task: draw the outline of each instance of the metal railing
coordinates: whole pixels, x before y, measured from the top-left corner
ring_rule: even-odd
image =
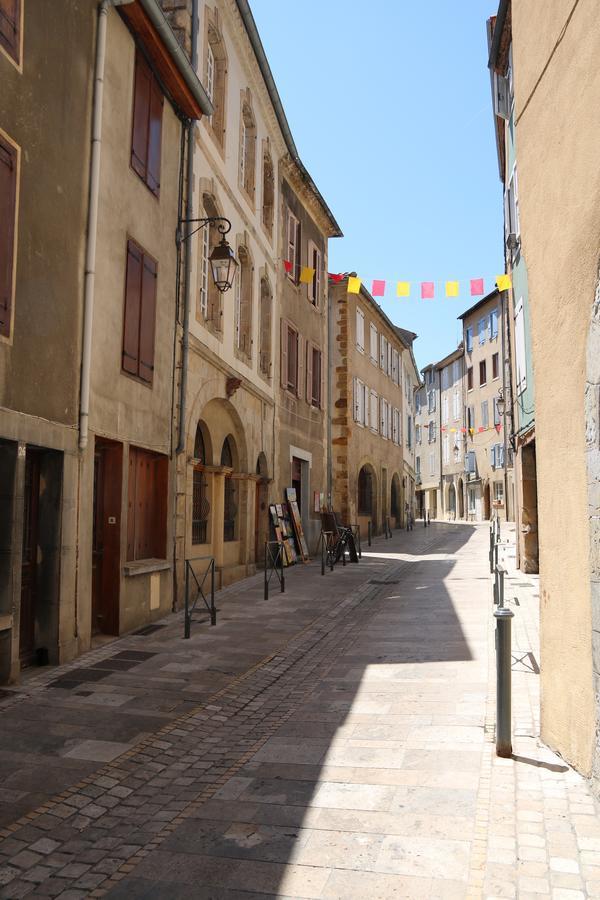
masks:
[[[284,546],[282,541],[265,541],[264,582],[264,599],[269,600],[269,585],[274,573],[280,584],[280,593],[285,592],[284,559]]]
[[[215,589],[215,562],[214,557],[202,556],[185,560],[185,596],[184,619],[184,639],[190,638],[192,617],[199,599],[201,598],[210,616],[210,626],[216,626]],[[196,574],[193,563],[207,562],[200,581]],[[190,606],[190,584],[195,591],[194,602]],[[208,595],[204,588],[208,577],[209,581]]]

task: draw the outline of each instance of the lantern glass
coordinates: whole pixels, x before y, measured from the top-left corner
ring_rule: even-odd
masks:
[[[210,261],[213,280],[218,290],[222,292],[228,291],[232,286],[236,270],[238,264],[232,249],[223,236],[220,243],[215,246],[210,256]]]

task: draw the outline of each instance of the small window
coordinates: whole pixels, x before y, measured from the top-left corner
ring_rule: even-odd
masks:
[[[160,176],[162,129],[163,94],[158,82],[140,51],[136,50],[135,67],[131,160],[131,166],[155,196],[159,196],[160,186]]]
[[[498,334],[498,310],[496,309],[491,311],[490,318],[490,338],[493,339],[497,338]]]
[[[370,325],[370,359],[373,364],[377,365],[378,357],[378,333],[376,325],[372,322]]]
[[[239,270],[235,282],[235,308],[234,312],[235,326],[235,348],[248,362],[252,357],[252,330],[253,308],[253,268],[250,257],[246,248],[241,245],[238,249]]]
[[[466,349],[468,353],[471,353],[473,349],[473,326],[468,326],[465,331],[465,335]]]
[[[467,389],[472,391],[473,387],[473,367],[468,367],[467,372]]]
[[[357,307],[356,314],[356,341],[357,349],[362,353],[364,353],[365,345],[365,320],[364,313],[361,309]]]
[[[154,354],[157,278],[157,262],[130,239],[127,244],[126,277],[122,357],[122,370],[148,384],[152,384],[154,373]]]
[[[287,385],[288,389],[295,393],[297,389],[298,363],[298,333],[291,328],[288,328],[287,337],[288,358],[287,373]]]
[[[504,487],[503,482],[499,481],[500,482],[494,482],[493,486],[494,490],[493,497],[495,501],[499,503],[503,503],[504,497]]]
[[[496,426],[500,424],[501,422],[500,412],[498,406],[498,398],[494,398],[493,403],[494,425]]]
[[[265,229],[270,237],[272,235],[274,214],[274,177],[272,160],[269,152],[266,149],[263,154],[263,192],[262,215],[262,222]]]
[[[132,446],[129,450],[127,545],[127,561],[156,558],[161,559],[166,558],[166,537],[168,490],[168,457],[154,453]]]
[[[371,390],[370,395],[370,415],[369,417],[371,430],[376,433],[378,432],[378,418],[379,420],[378,411],[378,396],[377,391]]]
[[[205,88],[213,105],[213,114],[205,120],[211,129],[214,137],[220,147],[224,148],[225,134],[225,111],[227,68],[227,61],[224,41],[215,21],[209,21],[208,25],[205,76]],[[207,8],[207,16],[211,17],[212,13]]]
[[[287,212],[286,231],[287,259],[290,265],[288,276],[294,283],[298,283],[300,263],[300,222],[288,208]]]
[[[21,59],[21,0],[0,0],[0,44],[12,58],[17,65],[20,65]]]
[[[421,475],[421,460],[419,456],[418,455],[415,459],[415,471],[417,475]]]
[[[240,155],[239,174],[240,186],[251,200],[253,200],[255,187],[256,149],[256,124],[249,99],[245,99],[242,103],[240,122]]]
[[[485,385],[487,382],[486,365],[486,361],[484,360],[479,362],[479,382],[480,386]]]
[[[479,344],[482,345],[486,342],[487,336],[487,317],[485,317],[481,319],[480,318],[478,326]]]
[[[321,302],[322,282],[322,256],[321,252],[311,240],[308,246],[308,267],[314,269],[313,277],[311,281],[307,286],[308,294],[308,298],[313,305],[318,308]]]
[[[260,337],[259,360],[259,366],[261,374],[266,377],[270,377],[272,361],[271,356],[271,349],[272,337],[271,333],[272,311],[272,292],[269,280],[265,276],[261,280],[260,307]]]
[[[301,396],[304,377],[304,369],[303,340],[298,331],[288,320],[281,319],[281,336],[280,341],[281,359],[280,363],[281,369],[281,385],[283,389],[289,391],[299,397]]]
[[[482,427],[486,428],[489,427],[489,415],[488,400],[482,401],[481,406],[481,411]]]
[[[525,333],[524,310],[523,301],[521,297],[515,308],[515,357],[516,379],[516,393],[519,395],[524,392],[527,386],[526,352]]]
[[[311,343],[307,341],[307,385],[306,398],[308,403],[317,408],[322,408],[322,355],[320,349]]]
[[[492,378],[495,379],[499,377],[499,354],[495,353],[492,357]]]
[[[470,430],[475,428],[475,410],[474,406],[468,406],[467,409],[467,426]]]
[[[15,260],[15,252],[16,194],[18,161],[17,150],[0,135],[0,335],[10,336]]]

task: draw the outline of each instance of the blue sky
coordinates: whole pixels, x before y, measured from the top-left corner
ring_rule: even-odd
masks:
[[[374,277],[389,282],[382,306],[395,323],[419,333],[414,352],[420,366],[443,357],[455,347],[461,333],[455,317],[471,305],[468,278],[486,277],[486,291],[493,288],[493,276],[503,271],[502,240],[502,196],[497,167],[490,99],[485,22],[498,5],[492,0],[432,0],[419,4],[405,0],[372,0],[366,5],[347,0],[286,0],[249,0],[302,159],[336,217],[346,236],[330,241],[329,271],[357,271],[369,288]],[[449,300],[440,295],[443,280],[460,280],[460,297]],[[413,281],[410,300],[400,300],[395,297],[396,280]],[[436,300],[420,300],[420,281],[436,281]]]

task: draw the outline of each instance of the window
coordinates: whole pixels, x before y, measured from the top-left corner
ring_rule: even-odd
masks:
[[[395,384],[399,384],[399,355],[398,350],[392,349],[392,360],[391,375],[392,379]],[[419,399],[420,402],[420,396]]]
[[[20,64],[21,46],[21,0],[0,0],[0,46],[2,46],[18,65]]]
[[[207,543],[208,522],[210,507],[207,495],[207,485],[206,476],[203,468],[207,461],[204,440],[201,425],[197,424],[194,449],[194,457],[198,462],[193,471],[192,523],[192,544],[202,544]]]
[[[287,239],[287,260],[291,266],[288,276],[294,283],[298,283],[300,263],[300,222],[288,208],[287,213],[286,231]]]
[[[434,383],[434,372],[431,368],[428,373],[428,384],[431,385]]]
[[[499,377],[499,354],[495,353],[492,357],[492,378],[495,379]]]
[[[218,335],[222,332],[222,301],[223,295],[217,288],[211,276],[210,261],[210,255],[215,246],[219,243],[221,236],[216,223],[212,223],[198,231],[199,251],[199,309],[200,319],[209,330]],[[219,216],[220,212],[212,195],[205,193],[203,197],[204,215],[208,217]],[[234,289],[237,293],[237,284]]]
[[[421,411],[423,405],[422,392],[420,391],[415,394],[415,411],[418,416]]]
[[[467,389],[472,391],[473,387],[473,368],[472,366],[467,368]]]
[[[525,391],[527,384],[526,357],[524,322],[524,318],[523,299],[521,297],[515,308],[515,357],[516,379],[516,392],[520,395]]]
[[[498,334],[498,310],[496,309],[491,311],[490,318],[490,338],[493,339],[497,338]]]
[[[362,381],[355,377],[354,380],[354,420],[361,426],[368,424],[368,402],[369,394],[368,389]]]
[[[397,445],[401,444],[400,425],[400,410],[394,407],[392,417],[392,441]],[[420,425],[419,427],[419,443],[420,441]]]
[[[259,358],[259,369],[262,375],[266,377],[270,377],[272,364],[271,353],[272,335],[271,331],[272,315],[272,290],[267,276],[261,278],[260,289],[260,335]]]
[[[422,442],[422,427],[419,423],[415,427],[415,440],[417,444],[421,444]]]
[[[488,400],[482,401],[481,406],[481,420],[482,427],[487,428],[489,425],[489,419]]]
[[[127,542],[127,561],[157,558],[163,560],[166,556],[166,534],[168,491],[168,457],[131,446],[129,450]]]
[[[307,379],[306,398],[309,405],[319,408],[323,406],[322,401],[324,392],[322,364],[322,355],[320,349],[315,345],[307,341],[307,363],[306,367],[307,375]]]
[[[483,317],[485,318],[480,319],[478,325],[479,344],[482,345],[486,342],[487,336],[487,317]]]
[[[471,353],[473,349],[473,326],[468,326],[465,331],[465,337],[466,349],[468,353]]]
[[[362,353],[364,353],[365,345],[365,320],[364,313],[361,309],[357,307],[356,312],[356,341],[357,349]]]
[[[240,145],[239,168],[239,180],[240,186],[253,203],[255,184],[256,152],[256,126],[251,104],[249,91],[246,91],[242,103],[240,121]]]
[[[493,468],[500,468],[504,466],[504,445],[499,443],[492,446],[490,450],[491,464]]]
[[[493,484],[493,500],[499,503],[503,503],[504,497],[504,487],[503,482],[499,481]]]
[[[449,368],[445,367],[442,371],[441,376],[441,389],[444,390],[448,388],[449,380]]]
[[[381,400],[381,434],[384,439],[391,439],[392,435],[391,406],[388,401],[383,398]]]
[[[516,172],[516,165],[513,169],[510,180],[505,192],[505,232],[507,238],[511,233],[518,238],[520,234],[520,223],[518,193],[517,170]]]
[[[455,389],[453,395],[453,416],[454,420],[460,419],[460,394],[458,389]]]
[[[430,452],[429,457],[429,474],[434,476],[435,472],[435,454]]]
[[[359,473],[358,480],[358,515],[371,515],[372,511],[372,494],[373,492],[371,472],[366,467],[362,467]]]
[[[441,418],[442,424],[446,424],[448,421],[448,397],[446,393],[442,398],[442,405]]]
[[[436,395],[435,390],[431,390],[428,394],[428,412],[430,413],[435,411],[436,407]]]
[[[475,451],[471,450],[466,455],[465,464],[466,462],[466,471],[471,474],[476,474],[476,456]]]
[[[420,476],[421,472],[421,460],[419,455],[415,459],[415,471],[417,476]]]
[[[453,366],[453,381],[455,384],[459,382],[461,377],[461,360],[455,360]]]
[[[213,136],[223,150],[225,137],[225,114],[227,67],[227,59],[224,42],[216,21],[212,17],[212,12],[207,8],[208,23],[207,28],[207,48],[205,73],[205,87],[212,102],[214,111],[211,117],[205,120],[212,131]]]
[[[430,421],[428,425],[428,439],[429,443],[436,442],[436,426],[434,421]]]
[[[122,356],[122,370],[148,384],[152,384],[154,371],[155,314],[156,306],[157,262],[130,239],[127,244],[126,277]]]
[[[468,501],[468,510],[469,514],[475,514],[476,510],[476,496],[474,488],[469,488],[467,493]]]
[[[442,443],[443,451],[443,463],[446,464],[449,462],[449,438],[447,434],[444,434]]]
[[[234,312],[235,328],[235,349],[249,361],[252,356],[252,318],[253,296],[253,267],[247,249],[243,246],[239,246],[238,251],[239,270],[235,282],[235,308]]]
[[[388,375],[388,342],[384,335],[380,335],[380,368]]]
[[[135,60],[135,70],[131,159],[131,166],[155,196],[159,196],[161,154],[163,94],[158,82],[141,53],[137,49]]]
[[[498,399],[494,397],[493,403],[494,425],[496,426],[500,424],[501,419],[499,410],[498,405]]]
[[[17,150],[0,135],[0,335],[10,336],[15,262],[15,253],[16,193],[18,166]]]
[[[475,414],[474,410],[475,410],[474,406],[468,406],[467,409],[467,426],[470,430],[475,428]]]
[[[281,319],[281,387],[301,398],[304,372],[303,340],[294,326],[286,320]]]
[[[370,325],[370,359],[373,364],[377,365],[378,353],[378,332],[376,327],[372,322]]]
[[[479,382],[480,386],[485,385],[487,381],[486,368],[486,361],[482,360],[479,364]]]
[[[407,418],[407,446],[410,451],[413,445],[413,421],[410,415]]]
[[[230,542],[236,540],[237,501],[236,494],[236,481],[231,477],[231,473],[227,473],[224,482],[224,525],[223,538],[225,542]],[[221,455],[221,466],[231,469],[234,469],[234,462],[233,449],[231,439],[227,436],[223,444]]]
[[[268,148],[265,148],[263,155],[263,188],[262,211],[262,223],[269,236],[272,236],[274,216],[274,180],[273,163]]]
[[[377,391],[371,390],[370,395],[370,413],[369,417],[371,430],[376,433],[378,430],[378,396]]]
[[[314,269],[314,274],[311,282],[307,285],[308,293],[308,298],[313,305],[318,308],[321,305],[322,293],[321,287],[322,283],[322,256],[321,252],[313,242],[309,240],[308,249],[308,267]]]

